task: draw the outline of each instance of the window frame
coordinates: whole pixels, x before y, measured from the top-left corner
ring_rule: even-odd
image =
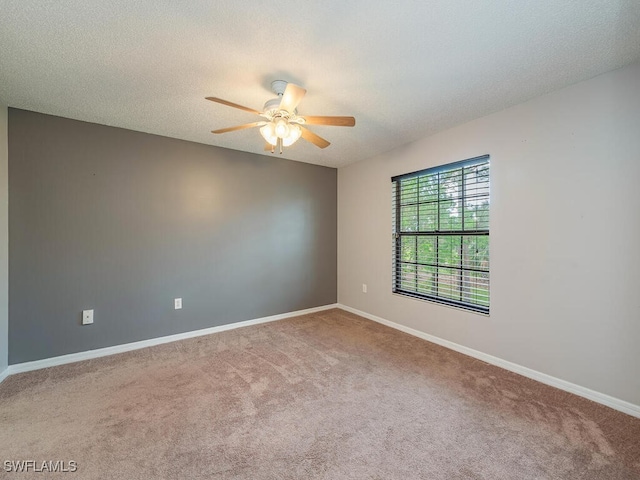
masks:
[[[468,159],[392,177],[392,213],[393,233],[392,242],[393,246],[392,259],[392,293],[446,305],[489,315],[490,307],[490,267],[489,263],[490,229],[490,155],[483,155]],[[438,173],[437,188],[437,200],[420,200],[417,186],[415,205],[418,213],[421,206],[437,204],[437,227],[420,231],[419,212],[415,231],[403,231],[401,207],[408,205],[402,203],[402,182],[409,179],[431,176]],[[489,170],[488,177],[488,192],[485,197],[488,202],[486,228],[465,229],[465,202],[469,197],[465,195],[465,168],[482,165],[486,164]],[[439,174],[457,171],[461,170],[461,195],[459,199],[462,206],[461,230],[441,229],[441,204],[452,199],[443,199],[441,194],[442,180]],[[487,268],[474,268],[464,264],[464,242],[466,237],[487,237]],[[486,274],[487,290],[486,305],[462,301],[464,288],[464,273]],[[454,275],[459,274],[459,281],[460,300],[438,295],[439,286],[450,284],[439,282],[440,269],[448,269],[454,271]],[[460,237],[459,265],[440,263],[440,240],[449,237]],[[419,292],[418,284],[419,266],[435,269],[436,294]],[[420,263],[418,256],[418,241],[420,237],[434,237],[436,257],[433,263]],[[415,238],[415,262],[402,261],[403,238]],[[403,266],[414,265],[416,278],[416,289],[407,289],[405,281],[403,287]]]

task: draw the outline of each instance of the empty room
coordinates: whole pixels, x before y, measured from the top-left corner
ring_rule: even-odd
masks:
[[[0,479],[401,479],[640,479],[640,86],[640,3],[636,0],[511,0],[264,2],[253,1],[131,2],[0,0]]]

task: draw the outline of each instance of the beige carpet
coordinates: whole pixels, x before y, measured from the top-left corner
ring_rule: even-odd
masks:
[[[226,332],[109,357],[12,376],[0,385],[0,478],[75,479],[442,479],[640,479],[640,420],[339,310],[330,311]],[[76,461],[76,473],[7,473],[5,461],[34,460],[40,469],[43,461]]]

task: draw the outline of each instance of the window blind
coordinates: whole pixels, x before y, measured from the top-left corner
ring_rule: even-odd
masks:
[[[489,309],[489,217],[490,195],[489,156],[485,155],[459,162],[392,177],[393,265],[393,292],[486,313]]]

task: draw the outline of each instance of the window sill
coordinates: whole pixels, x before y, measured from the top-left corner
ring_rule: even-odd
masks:
[[[490,312],[483,312],[453,305],[448,304],[436,301],[413,296],[400,293],[392,292],[392,295],[406,299],[413,300],[443,307],[455,310],[455,311],[468,313],[478,315],[485,317],[490,317]]]

